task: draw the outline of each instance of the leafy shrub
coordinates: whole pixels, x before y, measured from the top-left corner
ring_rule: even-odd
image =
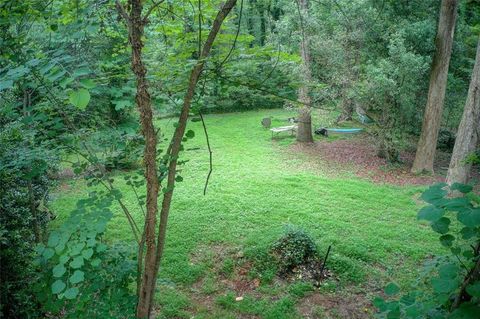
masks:
[[[450,255],[436,257],[426,263],[415,286],[408,292],[390,301],[377,297],[374,303],[379,310],[381,318],[478,318],[480,310],[480,197],[472,193],[472,187],[467,185],[454,184],[448,189],[445,184],[436,184],[423,193],[421,198],[429,204],[418,212],[418,218],[429,221],[433,231],[439,234],[440,243],[449,249]],[[392,297],[398,295],[400,289],[396,284],[390,283],[385,289],[385,294]],[[449,190],[462,192],[465,197],[448,197]]]
[[[40,272],[40,279],[35,287],[36,296],[41,305],[44,312],[55,314],[62,313],[64,318],[126,318],[133,317],[135,305],[135,298],[134,293],[130,287],[135,278],[136,267],[134,250],[120,244],[109,247],[101,241],[107,225],[112,215],[108,208],[112,204],[113,195],[103,195],[92,192],[88,199],[78,201],[76,208],[65,222],[57,230],[52,231],[45,245],[41,244],[37,247],[38,256],[36,262]]]
[[[137,134],[133,134],[123,133],[113,146],[108,150],[107,155],[105,161],[105,167],[110,170],[115,169],[128,169],[135,168],[139,163],[141,157],[144,140],[142,136]]]
[[[287,272],[299,265],[304,264],[309,260],[317,256],[317,248],[315,243],[311,236],[307,234],[304,230],[291,226],[287,226],[284,233],[272,246],[272,252],[278,262],[281,272]]]
[[[48,178],[49,174],[54,168],[56,161],[50,150],[42,143],[37,140],[37,134],[35,130],[19,121],[10,118],[0,110],[0,170],[0,257],[1,264],[0,279],[0,317],[4,316],[8,318],[21,318],[36,317],[37,311],[37,305],[31,301],[31,283],[35,277],[35,270],[31,264],[34,257],[34,247],[36,242],[41,240],[51,216],[46,206],[53,181]]]

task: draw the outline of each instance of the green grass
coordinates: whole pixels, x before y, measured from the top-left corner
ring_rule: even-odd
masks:
[[[188,128],[195,131],[196,137],[185,144],[186,148],[200,148],[182,153],[182,158],[191,160],[181,169],[184,181],[176,185],[169,222],[165,254],[159,276],[176,284],[178,291],[188,292],[192,284],[208,274],[212,267],[205,262],[193,263],[190,256],[200,245],[219,244],[240,248],[250,254],[261,253],[281,234],[286,223],[302,227],[314,237],[321,251],[325,251],[330,244],[333,248],[327,264],[338,279],[336,291],[344,287],[361,291],[369,281],[379,288],[389,280],[394,280],[404,286],[413,280],[417,267],[427,255],[440,250],[436,237],[430,229],[416,220],[418,207],[413,198],[422,188],[381,185],[354,178],[333,178],[325,172],[306,168],[299,169],[298,164],[308,159],[298,154],[288,154],[288,145],[294,142],[294,138],[287,136],[272,140],[270,131],[261,128],[260,121],[264,116],[273,116],[272,126],[288,125],[284,120],[294,114],[283,109],[205,116],[213,154],[213,171],[206,196],[202,193],[208,169],[208,154],[201,123],[189,123]],[[293,305],[303,288],[293,288],[293,297],[286,292],[273,303],[253,297],[249,309],[260,312],[263,318],[297,318]],[[53,207],[59,216],[59,221],[67,215],[77,200],[86,196],[88,189],[84,180],[69,181],[69,188],[58,192]],[[171,292],[158,300],[164,309],[163,317],[184,317],[189,308],[188,298],[183,292],[178,299]],[[126,220],[117,207],[115,216],[108,225],[107,236],[109,240],[131,241],[133,237]],[[217,311],[199,314],[203,318],[228,318],[232,312],[243,312],[237,303],[232,308],[226,294],[215,305]],[[135,198],[123,179],[124,172],[114,173],[116,187],[121,190],[127,206],[136,212],[136,220],[141,221],[141,214],[135,205]],[[167,137],[173,129],[173,119],[164,119],[157,123]],[[215,294],[214,283],[210,282],[204,288],[207,293]],[[223,272],[231,272],[231,261],[225,261]],[[276,317],[281,312],[283,317]]]

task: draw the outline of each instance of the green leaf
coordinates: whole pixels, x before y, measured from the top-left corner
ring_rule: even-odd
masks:
[[[439,183],[432,186],[423,193],[422,192],[421,199],[422,199],[428,203],[436,205],[444,201],[444,197],[448,192],[444,189],[443,188],[448,184],[444,183]]]
[[[400,288],[394,283],[388,283],[384,291],[386,295],[391,296],[396,295],[400,290]]]
[[[66,268],[64,267],[63,263],[60,263],[55,266],[52,271],[53,272],[53,276],[57,278],[61,277],[66,272]]]
[[[98,245],[96,249],[97,252],[99,253],[105,251],[107,248],[108,247],[104,244],[102,243]]]
[[[461,304],[459,308],[455,309],[448,318],[451,319],[478,319],[478,315],[480,312],[480,306],[466,302]]]
[[[69,280],[72,284],[76,284],[80,282],[84,281],[84,272],[79,270],[75,270],[75,272],[70,276]]]
[[[68,77],[66,77],[59,81],[60,88],[61,86],[64,90],[67,86],[67,85],[74,81],[74,78]]]
[[[64,290],[66,286],[66,284],[61,280],[57,280],[52,284],[51,289],[51,290],[53,294],[57,294]]]
[[[63,242],[59,243],[55,248],[55,252],[57,253],[57,255],[61,253],[65,248],[65,244]]]
[[[431,222],[436,221],[443,217],[444,213],[445,215],[445,210],[431,205],[424,207],[419,211],[418,215],[418,219],[422,220],[433,221]]]
[[[13,86],[13,82],[14,84],[13,80],[3,80],[5,81],[0,81],[0,91],[7,89],[11,89]]]
[[[176,182],[182,182],[183,181],[183,177],[179,175],[177,175],[175,179]]]
[[[73,256],[80,254],[80,253],[85,246],[85,242],[81,242],[74,245],[71,250],[70,255]]]
[[[440,237],[440,241],[442,245],[447,247],[451,247],[455,238],[454,236],[450,234],[445,234],[447,235],[443,235]]]
[[[50,247],[54,247],[59,243],[60,239],[60,235],[58,234],[59,233],[54,231],[50,234],[47,245]]]
[[[469,208],[458,212],[457,219],[466,226],[471,227],[475,227],[480,225],[480,208]]]
[[[462,239],[468,240],[476,235],[476,232],[474,228],[466,227],[464,227],[460,232],[462,235]]]
[[[201,120],[201,118],[199,117],[195,117],[191,119],[191,122],[200,122]]]
[[[87,260],[91,258],[93,254],[93,249],[91,248],[89,248],[84,250],[83,249],[82,254],[83,258]]]
[[[456,190],[464,194],[471,192],[473,188],[472,186],[459,183],[455,183],[450,186],[451,191],[452,190]]]
[[[432,286],[433,288],[436,293],[450,293],[455,290],[458,286],[458,280],[454,279],[436,278],[432,279]]]
[[[83,67],[83,68],[76,69],[73,74],[74,77],[77,77],[86,75],[90,74],[90,70],[87,68]]]
[[[87,240],[87,247],[91,247],[95,246],[96,242],[96,239],[95,238],[91,238]]]
[[[192,130],[188,130],[185,135],[187,138],[193,138],[195,136],[195,132]]]
[[[474,283],[467,286],[466,290],[470,296],[478,298],[480,298],[480,281],[478,281]]]
[[[42,256],[47,260],[54,256],[55,253],[53,249],[49,248],[46,248],[43,252]]]
[[[458,198],[448,199],[442,206],[446,209],[452,211],[461,211],[467,208],[470,208],[471,206],[470,202],[467,198],[463,197],[456,197]]]
[[[439,276],[442,278],[452,279],[457,277],[460,270],[458,266],[455,264],[451,263],[447,263],[440,266],[438,270]]]
[[[438,220],[432,223],[431,226],[434,231],[441,234],[445,234],[448,232],[450,223],[451,223],[450,219],[445,217],[443,217]]]
[[[71,91],[69,95],[69,99],[70,103],[74,105],[76,107],[82,110],[84,110],[88,104],[90,100],[90,93],[85,89],[80,89],[76,91]]]
[[[95,87],[96,87],[96,83],[91,79],[82,79],[79,81],[82,86],[86,89],[91,89]]]
[[[69,259],[70,257],[67,255],[65,254],[59,257],[59,263],[65,264]]]
[[[122,110],[132,105],[131,101],[127,100],[113,100],[112,102],[115,106],[115,110],[118,111]]]
[[[79,289],[77,287],[74,287],[67,289],[64,294],[64,296],[65,298],[70,300],[76,298],[79,292]]]
[[[95,260],[94,258],[91,262],[91,264],[93,267],[97,267],[101,264],[101,260],[97,258]]]
[[[75,269],[77,269],[84,265],[84,261],[82,256],[78,256],[74,258],[70,264],[71,267]]]

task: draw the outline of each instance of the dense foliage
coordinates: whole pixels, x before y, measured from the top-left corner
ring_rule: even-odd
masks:
[[[388,318],[476,318],[480,310],[480,202],[479,196],[472,193],[472,186],[457,184],[452,185],[449,189],[445,189],[446,184],[436,184],[423,193],[421,197],[428,205],[421,209],[418,214],[418,219],[429,221],[432,230],[439,234],[440,243],[449,250],[449,254],[444,256],[436,256],[426,262],[417,281],[417,285],[406,293],[390,301],[379,298],[375,299],[375,304],[384,316]],[[394,296],[399,293],[399,287],[391,282],[385,289],[385,295]],[[459,193],[466,196],[448,198],[449,191]]]

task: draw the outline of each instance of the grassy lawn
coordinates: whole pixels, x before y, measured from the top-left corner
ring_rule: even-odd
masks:
[[[186,143],[186,147],[195,149],[182,153],[183,158],[190,160],[181,173],[185,180],[177,185],[168,227],[166,250],[160,273],[158,303],[161,307],[158,318],[234,318],[341,318],[346,316],[340,308],[351,307],[356,317],[369,317],[373,311],[368,302],[379,293],[386,282],[393,280],[405,287],[414,279],[417,266],[430,254],[440,250],[436,237],[429,228],[415,220],[419,205],[415,200],[422,188],[381,185],[358,179],[347,173],[332,177],[332,173],[303,165],[297,168],[304,159],[301,154],[292,154],[288,147],[295,139],[287,135],[272,140],[270,131],[261,128],[260,121],[264,116],[273,116],[272,126],[289,125],[284,120],[293,115],[290,111],[280,110],[261,111],[205,116],[213,154],[213,171],[206,196],[202,193],[208,169],[208,154],[201,123],[189,123],[189,128],[195,131],[196,137]],[[327,265],[333,276],[318,289],[301,282],[287,283],[275,278],[265,269],[255,267],[255,260],[263,256],[272,242],[277,239],[288,224],[300,226],[313,236],[322,252],[332,245],[332,252]],[[56,195],[53,208],[61,217],[67,215],[77,200],[86,196],[88,189],[84,181],[79,179],[64,184]],[[108,226],[107,240],[132,241],[128,224],[119,209]],[[142,214],[135,207],[135,197],[122,179],[123,171],[114,174],[116,187],[122,190],[125,201],[136,213],[139,221]],[[167,135],[173,128],[173,120],[165,119],[157,123]],[[238,278],[253,284],[253,288],[239,288]],[[317,124],[326,121],[317,116]],[[243,297],[242,301],[234,301],[237,296]]]

